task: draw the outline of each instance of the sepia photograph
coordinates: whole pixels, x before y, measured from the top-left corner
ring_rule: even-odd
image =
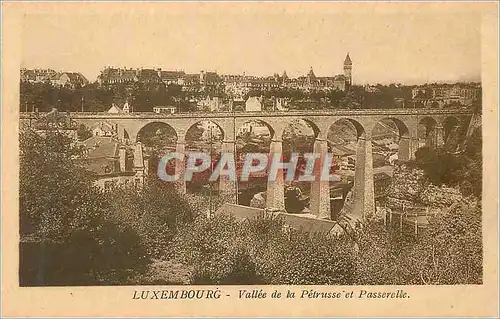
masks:
[[[2,132],[18,142],[16,175],[18,211],[8,211],[16,219],[17,271],[18,288],[132,286],[128,300],[163,299],[218,299],[227,286],[239,286],[230,297],[244,299],[276,298],[260,288],[285,286],[296,287],[296,299],[340,299],[335,287],[359,287],[357,299],[409,299],[405,286],[482,286],[485,282],[484,244],[485,230],[484,189],[485,155],[483,113],[498,106],[485,104],[484,70],[483,7],[476,5],[429,10],[394,6],[358,6],[336,3],[321,4],[323,11],[313,4],[231,3],[169,3],[124,5],[96,4],[76,11],[76,4],[26,5],[17,19],[19,65],[13,67],[18,104],[2,105],[14,115],[17,131]],[[497,221],[496,207],[487,213]],[[499,8],[489,5],[492,15]]]

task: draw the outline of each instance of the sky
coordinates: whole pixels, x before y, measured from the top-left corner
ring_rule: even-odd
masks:
[[[291,77],[305,75],[312,66],[317,76],[331,76],[342,73],[344,57],[348,52],[353,62],[353,83],[358,84],[394,83],[415,84],[433,82],[479,81],[481,72],[481,42],[480,15],[464,10],[455,13],[445,12],[412,11],[404,13],[345,10],[334,6],[328,10],[318,10],[306,5],[293,10],[219,10],[222,4],[209,10],[177,6],[174,11],[167,4],[150,11],[144,7],[140,10],[76,10],[27,13],[24,18],[22,34],[22,66],[29,68],[51,68],[57,71],[78,71],[93,81],[105,66],[136,68],[161,68],[165,70],[183,70],[188,73],[198,73],[202,70],[216,71],[220,74],[246,74],[260,76],[286,72]]]

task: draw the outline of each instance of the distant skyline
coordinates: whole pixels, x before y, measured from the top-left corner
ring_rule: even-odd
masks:
[[[126,11],[118,8],[105,13],[85,10],[69,14],[48,12],[28,13],[24,16],[21,66],[28,68],[50,68],[60,71],[79,71],[93,83],[104,66],[135,68],[161,68],[165,70],[183,70],[187,73],[198,73],[202,70],[216,71],[220,74],[243,74],[263,76],[286,72],[291,77],[306,75],[312,66],[317,76],[331,76],[343,73],[343,61],[348,51],[353,62],[353,84],[387,84],[392,83],[417,84],[436,82],[481,81],[481,31],[480,16],[473,11],[441,12],[414,12],[407,14],[354,12],[337,10],[336,4],[331,4],[331,9],[321,11],[310,5],[287,11],[278,6],[264,10],[260,7],[253,11],[217,10],[223,6],[186,6],[184,10],[178,3],[174,11],[168,4],[163,4],[155,10]]]

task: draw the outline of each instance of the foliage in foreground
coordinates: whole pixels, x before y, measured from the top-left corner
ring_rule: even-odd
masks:
[[[445,213],[434,217],[428,230],[420,235],[417,240],[389,231],[378,224],[368,224],[359,241],[359,253],[354,255],[351,242],[286,230],[282,222],[264,217],[240,223],[228,216],[220,215],[210,219],[201,217],[194,219],[196,212],[167,184],[152,181],[141,190],[129,189],[118,189],[105,193],[93,185],[93,178],[78,162],[79,150],[66,135],[55,132],[39,135],[31,131],[24,131],[20,137],[20,259],[20,273],[21,285],[60,285],[127,284],[135,276],[134,283],[167,284],[189,283],[200,284],[477,284],[482,282],[482,254],[481,207],[460,203]],[[477,154],[478,150],[468,149],[469,154]],[[160,259],[148,268],[154,259]]]
[[[220,215],[210,219],[199,217],[193,224],[178,234],[174,240],[171,249],[171,257],[193,267],[193,284],[349,284],[353,281],[354,265],[354,256],[352,247],[348,242],[328,238],[323,235],[311,235],[306,233],[286,231],[281,220],[270,220],[264,216],[239,223],[232,216]]]
[[[172,183],[165,183],[156,179],[151,178],[141,189],[129,188],[116,189],[108,193],[110,203],[113,208],[113,219],[135,230],[139,238],[140,243],[150,258],[160,258],[164,256],[173,237],[182,225],[192,222],[196,213],[180,196],[176,191]]]
[[[456,153],[450,153],[449,149],[442,149],[434,150],[428,147],[421,147],[415,154],[417,163],[423,168],[426,174],[434,184],[439,186],[445,184],[448,186],[459,186],[461,191],[464,196],[473,195],[480,199],[482,195],[482,129],[476,129],[467,139],[462,152]],[[457,148],[455,144],[451,149]]]
[[[368,225],[360,239],[360,251],[356,271],[357,284],[367,285],[374,284],[414,285],[431,284],[482,284],[482,249],[481,208],[463,203],[458,203],[449,210],[432,218],[429,228],[416,237],[407,232],[399,233],[399,230],[388,230],[381,224],[373,223]]]
[[[176,195],[175,191],[163,185],[147,184],[143,190],[127,189],[116,189],[111,192],[104,192],[94,185],[94,177],[82,167],[80,149],[68,136],[56,131],[48,131],[42,135],[30,130],[23,130],[20,135],[20,269],[20,281],[22,286],[44,285],[126,284],[131,276],[144,272],[151,260],[166,250],[166,246],[173,236],[179,225],[191,221],[192,209]]]

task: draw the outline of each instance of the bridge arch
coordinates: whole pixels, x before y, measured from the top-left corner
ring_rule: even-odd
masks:
[[[208,140],[211,138],[214,140],[221,141],[225,138],[226,133],[222,125],[216,121],[209,119],[204,120],[199,120],[195,122],[188,126],[185,132],[185,136],[186,142],[191,141],[197,140],[201,138]],[[211,131],[212,135],[209,134]]]
[[[342,117],[334,121],[328,128],[328,132],[330,132],[333,126],[341,124],[344,123],[349,125],[354,131],[356,135],[356,138],[365,137],[365,128],[362,123],[354,119],[346,117]]]
[[[409,127],[407,125],[404,121],[396,117],[386,117],[379,119],[372,129],[372,140],[377,148],[380,156],[385,156],[391,163],[395,158],[397,153],[397,160],[409,160],[412,156],[412,152]],[[376,152],[374,150],[374,161]]]
[[[358,155],[362,155],[359,147],[360,143],[364,143],[365,133],[364,125],[360,122],[354,119],[346,117],[337,118],[332,124],[330,121],[327,131],[327,139],[329,152],[333,153],[333,162],[334,168],[341,177],[342,183],[335,185],[329,182],[329,189],[336,196],[330,196],[330,205],[332,219],[337,219],[346,202],[347,195],[351,190],[352,192],[356,177],[356,174],[361,176],[359,172],[363,172],[363,164]],[[358,181],[358,184],[363,183],[363,181]]]
[[[235,135],[236,163],[238,174],[240,174],[245,160],[245,154],[254,153],[269,154],[271,147],[271,141],[275,134],[274,128],[268,122],[258,119],[249,119],[244,122],[239,124]],[[253,173],[248,177],[248,181],[243,181],[239,178],[236,182],[238,191],[238,203],[241,205],[249,206],[260,198],[266,198],[261,194],[265,194],[267,190],[267,183],[268,179],[267,170]]]
[[[276,132],[275,131],[274,127],[269,123],[261,119],[250,119],[242,123],[237,127],[236,128],[236,134],[238,135],[243,130],[245,130],[245,126],[246,126],[250,123],[257,123],[263,125],[267,128],[270,133],[271,138],[273,138],[274,137]]]
[[[312,121],[307,119],[299,118],[294,119],[294,120],[287,122],[283,129],[282,133],[283,149],[283,153],[287,156],[293,153],[309,153],[313,151],[313,146],[315,141],[319,134],[320,130],[316,124]]]
[[[177,132],[173,126],[169,124],[162,121],[154,121],[148,123],[141,127],[137,133],[136,137],[136,141],[140,141],[142,143],[146,146],[152,146],[152,143],[164,142],[164,144],[170,144],[167,145],[175,148],[175,144],[178,138]]]
[[[457,117],[453,116],[447,116],[442,120],[441,124],[444,130],[444,140],[447,141],[450,136],[452,132],[460,127],[460,121]]]
[[[300,120],[304,121],[312,130],[314,134],[315,138],[317,138],[321,132],[321,130],[317,124],[313,120],[306,118],[300,118]]]

